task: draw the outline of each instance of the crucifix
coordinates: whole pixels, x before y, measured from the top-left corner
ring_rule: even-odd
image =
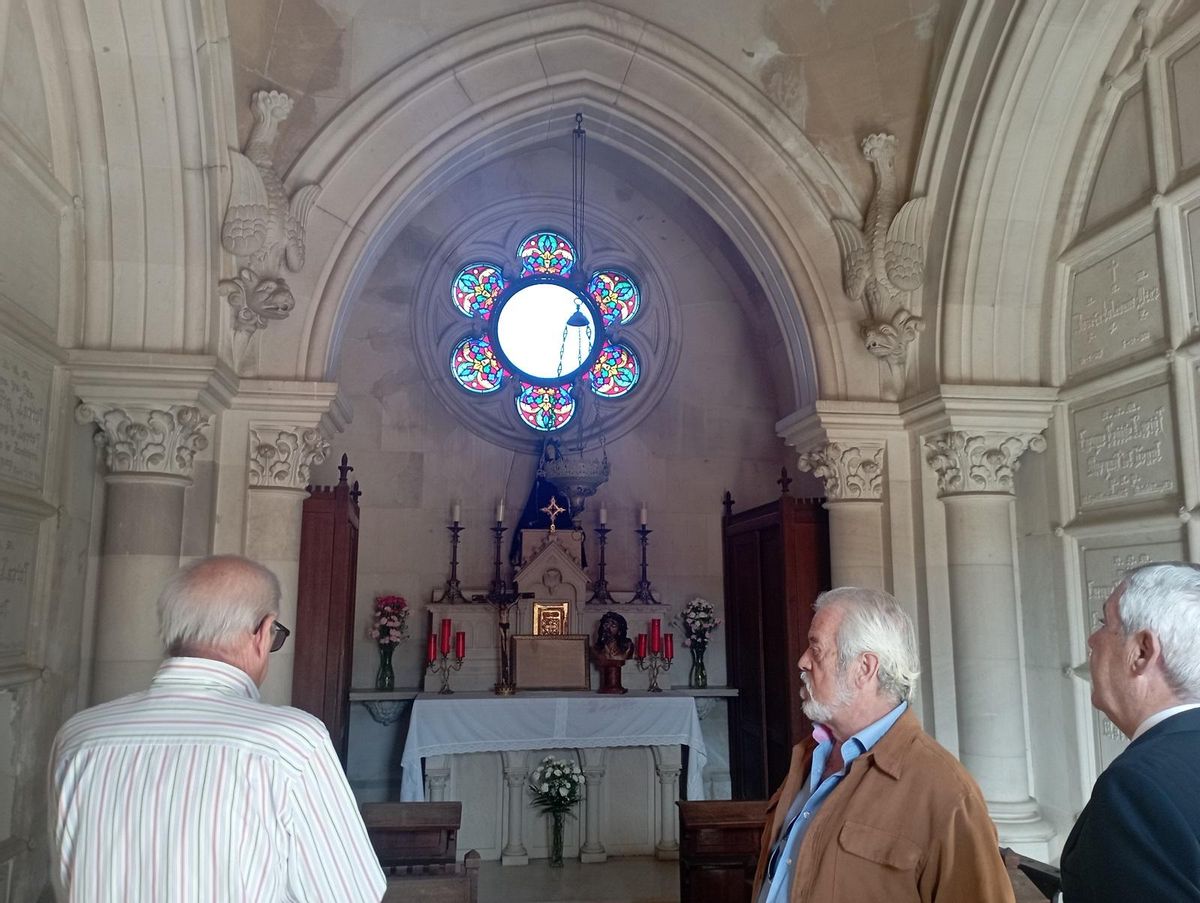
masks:
[[[556,532],[556,520],[559,515],[566,512],[566,509],[559,505],[555,496],[552,496],[548,505],[539,510],[546,514],[550,519],[550,523],[549,532],[552,534]]]

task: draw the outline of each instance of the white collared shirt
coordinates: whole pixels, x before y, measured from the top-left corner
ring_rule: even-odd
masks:
[[[1174,706],[1155,713],[1142,721],[1132,736],[1131,741],[1137,739],[1153,727],[1174,715],[1200,707],[1200,703],[1192,703]]]
[[[148,690],[78,713],[60,729],[51,758],[50,783],[51,835],[58,857],[50,869],[60,901],[138,901],[275,903],[279,901],[379,902],[387,885],[324,724],[306,712],[262,703],[255,683],[240,669],[215,660],[173,657],[162,664]]]

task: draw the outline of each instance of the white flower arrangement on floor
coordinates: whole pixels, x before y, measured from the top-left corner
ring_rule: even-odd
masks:
[[[565,813],[582,800],[584,777],[577,763],[546,756],[532,772],[529,785],[534,805],[549,813]]]

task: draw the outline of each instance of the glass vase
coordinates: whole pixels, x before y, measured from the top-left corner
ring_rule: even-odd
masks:
[[[392,663],[392,656],[395,648],[395,644],[380,644],[379,648],[379,664],[375,680],[375,689],[389,691],[393,689],[395,678]]]
[[[565,813],[558,811],[550,812],[551,818],[551,837],[548,858],[548,866],[554,868],[560,868],[564,866],[563,849],[563,834]]]
[[[706,688],[708,684],[707,672],[704,657],[707,645],[693,642],[690,647],[692,662],[688,678],[688,686],[693,689]]]

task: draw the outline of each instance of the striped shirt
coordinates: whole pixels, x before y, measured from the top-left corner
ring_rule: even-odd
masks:
[[[216,660],[172,657],[161,665],[149,690],[80,712],[65,724],[56,738],[50,765],[51,842],[60,855],[50,870],[59,899],[92,903],[107,901],[204,901],[265,901],[380,901],[386,882],[324,725],[305,711],[261,703],[257,687],[244,671]]]

